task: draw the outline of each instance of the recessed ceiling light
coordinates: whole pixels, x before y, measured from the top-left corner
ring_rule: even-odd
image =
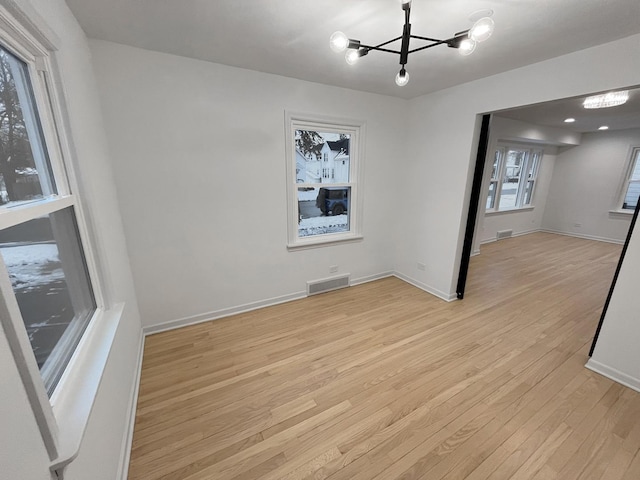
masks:
[[[609,128],[608,126],[604,125],[605,126],[601,126],[597,129],[600,130],[608,130]]]
[[[563,121],[566,123],[571,123],[575,122],[575,118],[567,118]]]
[[[617,92],[610,92],[605,94],[592,96],[586,98],[583,103],[584,108],[589,109],[606,108],[625,104],[629,97],[629,91],[619,91]]]

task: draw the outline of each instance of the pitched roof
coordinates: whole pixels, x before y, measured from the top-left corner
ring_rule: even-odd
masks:
[[[347,139],[342,139],[335,141],[328,141],[326,142],[331,150],[339,152],[342,151],[347,155],[349,155],[349,147],[350,139],[346,138]]]

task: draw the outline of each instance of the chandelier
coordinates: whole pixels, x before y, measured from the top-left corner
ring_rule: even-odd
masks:
[[[344,33],[337,31],[330,38],[330,48],[336,52],[342,52],[346,50],[345,60],[351,65],[355,64],[359,58],[368,54],[371,50],[385,52],[399,55],[401,68],[396,76],[395,81],[398,86],[405,86],[409,80],[409,75],[406,69],[409,54],[440,45],[445,45],[451,48],[457,48],[461,55],[469,55],[474,51],[478,43],[485,41],[490,37],[494,29],[494,22],[488,15],[477,20],[470,29],[456,33],[450,38],[442,40],[434,38],[412,35],[410,22],[411,0],[401,0],[405,20],[402,35],[375,46],[365,45],[358,40],[348,38]],[[427,44],[410,50],[410,39],[428,42]],[[388,45],[401,39],[401,47],[400,51],[384,48]]]
[[[629,91],[618,91],[616,92],[610,92],[605,94],[590,96],[585,99],[583,103],[584,108],[591,109],[606,108],[621,105],[627,102],[629,95]]]

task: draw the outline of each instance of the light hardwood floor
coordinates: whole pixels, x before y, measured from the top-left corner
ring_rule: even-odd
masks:
[[[640,394],[585,369],[586,356],[622,247],[550,234],[533,234],[483,246],[481,255],[472,259],[466,300],[446,303],[394,277],[269,308],[147,337],[129,475],[130,480],[163,479],[429,479],[640,480]]]

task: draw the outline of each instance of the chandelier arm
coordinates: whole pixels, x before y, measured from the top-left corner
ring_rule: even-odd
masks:
[[[416,39],[433,42],[444,42],[444,40],[426,37],[419,36],[415,35],[411,35],[410,37]]]
[[[440,40],[431,44],[418,48],[409,51],[408,54],[431,48],[439,45],[446,44],[450,41],[448,40]]]
[[[372,50],[379,51],[396,54],[400,54],[401,52],[400,51],[383,48],[381,48],[377,46],[370,46],[362,44],[360,48],[368,50]]]
[[[375,46],[376,49],[377,48],[378,48],[388,44],[402,39],[402,36],[400,36],[393,39],[387,41]],[[373,48],[374,48],[374,47],[370,47]]]

